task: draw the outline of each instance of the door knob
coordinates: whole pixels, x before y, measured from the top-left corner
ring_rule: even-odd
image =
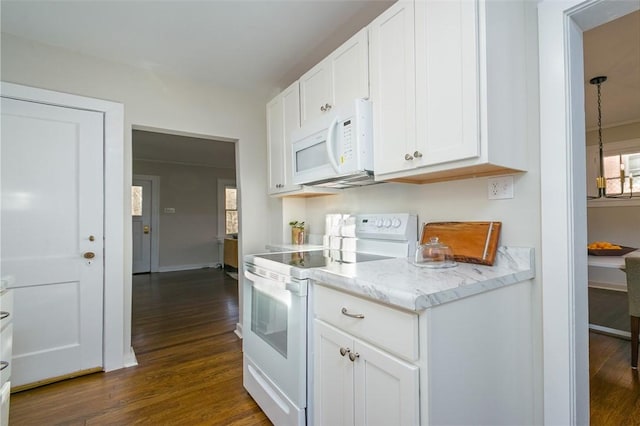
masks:
[[[143,229],[143,233],[145,234],[149,234],[150,230],[150,226],[148,225],[144,225]]]
[[[87,259],[91,259],[95,258],[95,253],[93,252],[85,252],[83,255],[83,257]]]

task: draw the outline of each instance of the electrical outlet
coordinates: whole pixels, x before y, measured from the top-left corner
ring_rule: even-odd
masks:
[[[510,199],[514,198],[514,189],[513,176],[501,176],[503,177],[491,178],[488,179],[488,199],[492,200],[503,199]]]

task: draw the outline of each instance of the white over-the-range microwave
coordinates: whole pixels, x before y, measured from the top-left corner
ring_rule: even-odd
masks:
[[[343,188],[373,184],[373,130],[371,101],[356,98],[351,104],[342,108],[336,108],[292,133],[292,155],[293,183],[327,187]]]

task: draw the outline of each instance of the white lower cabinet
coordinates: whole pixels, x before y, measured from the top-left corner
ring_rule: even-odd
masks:
[[[313,401],[314,425],[419,425],[419,367],[384,350],[370,340],[365,342],[369,334],[367,323],[374,324],[389,322],[396,324],[402,323],[409,332],[406,336],[417,339],[412,330],[417,324],[417,316],[409,314],[324,287],[316,286],[314,291],[316,304],[314,324],[314,382]],[[387,331],[378,329],[381,341],[389,341],[384,334],[396,334],[390,326]],[[408,358],[412,357],[413,351],[408,350]],[[410,343],[402,347],[412,347]],[[349,315],[364,316],[355,318]]]
[[[419,421],[419,367],[403,361],[336,328],[316,319],[315,324],[316,330],[315,341],[316,349],[314,362],[315,368],[315,425],[417,425]]]

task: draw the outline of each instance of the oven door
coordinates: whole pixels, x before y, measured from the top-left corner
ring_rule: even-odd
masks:
[[[307,280],[299,280],[289,277],[280,276],[279,280],[258,275],[250,270],[251,266],[245,266],[243,317],[243,353],[253,366],[249,370],[259,384],[265,386],[272,384],[277,388],[276,393],[283,393],[298,409],[305,409],[306,403],[307,298]],[[261,380],[260,375],[264,375],[267,380]],[[272,278],[276,274],[269,274]]]

